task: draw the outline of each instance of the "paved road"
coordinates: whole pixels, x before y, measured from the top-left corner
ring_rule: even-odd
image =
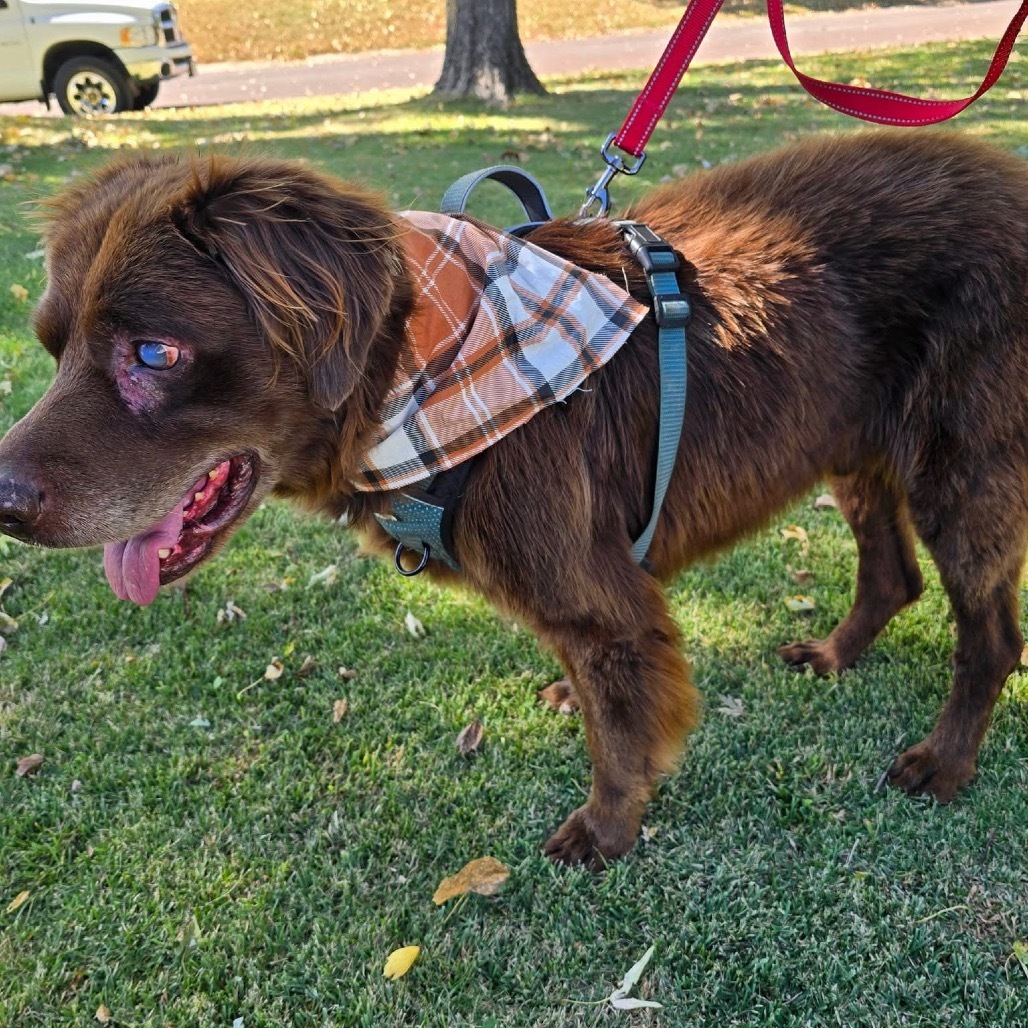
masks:
[[[385,51],[354,55],[329,55],[296,62],[254,62],[202,66],[195,79],[180,78],[164,84],[155,107],[164,107],[341,94],[377,89],[432,85],[441,70],[442,48],[425,51]],[[961,39],[991,38],[998,40],[1019,5],[1018,0],[991,0],[979,3],[938,6],[899,7],[797,16],[789,20],[790,44],[795,55]],[[532,67],[541,75],[567,74],[596,69],[629,69],[653,67],[672,31],[668,30],[566,41],[538,42],[526,47]],[[696,63],[735,59],[767,58],[777,56],[766,18],[717,20],[699,49]],[[0,113],[42,113],[41,105],[0,105]],[[1028,51],[1024,36],[1018,48]]]

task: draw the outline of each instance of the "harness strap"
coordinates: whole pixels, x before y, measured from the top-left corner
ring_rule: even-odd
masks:
[[[650,547],[675,464],[684,418],[687,390],[687,326],[691,316],[691,305],[677,278],[680,262],[674,249],[646,225],[629,221],[617,221],[617,225],[631,251],[644,270],[654,303],[654,313],[658,326],[658,346],[660,377],[660,407],[653,504],[649,521],[631,548],[635,562],[642,564]]]
[[[533,176],[517,167],[509,166],[493,166],[464,175],[458,179],[446,190],[440,204],[440,213],[454,215],[463,215],[472,192],[484,181],[493,180],[506,187],[520,203],[531,225],[551,220],[553,216],[541,185]],[[517,229],[506,229],[510,234],[518,234]],[[529,226],[518,226],[522,230]]]

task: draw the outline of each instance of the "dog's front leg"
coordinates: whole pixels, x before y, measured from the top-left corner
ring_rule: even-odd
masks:
[[[589,800],[572,814],[547,842],[544,850],[554,861],[598,867],[632,849],[656,781],[675,768],[687,733],[698,722],[699,698],[690,681],[689,668],[679,649],[679,631],[669,616],[663,591],[651,577],[633,565],[621,569],[617,588],[598,590],[588,616],[548,625],[544,633],[555,647],[573,683],[581,707],[594,774]]]

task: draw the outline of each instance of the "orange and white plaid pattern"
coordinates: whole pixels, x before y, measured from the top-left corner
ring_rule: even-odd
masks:
[[[430,212],[404,212],[409,229],[403,241],[419,295],[392,386],[380,412],[380,434],[362,457],[360,479],[353,484],[362,491],[388,491],[420,481],[473,457],[553,403],[563,400],[621,347],[648,311],[608,278],[584,270],[524,240],[479,225]]]

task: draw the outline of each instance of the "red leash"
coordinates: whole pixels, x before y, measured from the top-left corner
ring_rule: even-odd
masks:
[[[616,173],[636,174],[645,159],[645,147],[724,0],[690,0],[685,12],[657,65],[619,130],[609,136],[601,151],[607,167],[597,184],[587,192],[587,200],[580,213],[583,217],[597,200],[602,214],[609,208],[608,184]],[[1007,63],[1015,41],[1028,15],[1028,0],[1023,0],[1002,38],[981,86],[972,96],[959,100],[927,100],[867,87],[847,86],[814,78],[798,70],[791,55],[786,32],[782,0],[767,0],[768,15],[774,40],[785,62],[801,84],[815,99],[847,115],[883,124],[913,126],[933,124],[955,116],[984,94],[999,78]],[[636,159],[629,165],[610,149],[612,143]]]

